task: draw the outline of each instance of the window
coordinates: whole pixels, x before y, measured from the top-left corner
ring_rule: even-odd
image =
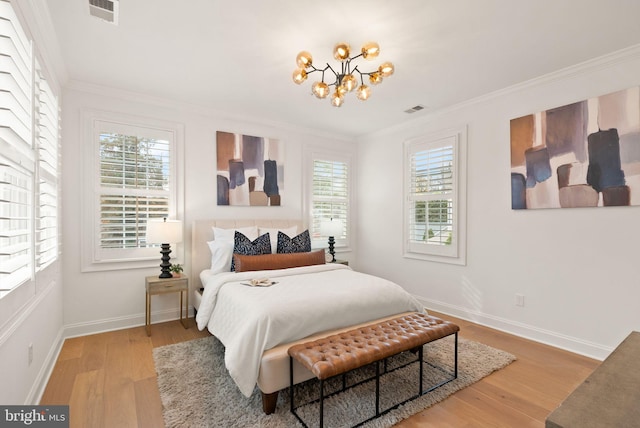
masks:
[[[36,131],[38,150],[38,196],[36,233],[37,269],[42,269],[58,258],[58,187],[57,183],[58,167],[59,121],[59,109],[57,99],[44,77],[40,69],[36,69],[36,89],[35,93],[38,110]]]
[[[455,130],[407,141],[405,145],[405,209],[404,252],[406,257],[460,264],[465,264],[465,176],[463,168],[465,156],[466,130]]]
[[[169,141],[115,133],[101,132],[99,136],[100,182],[100,248],[105,249],[124,249],[145,246],[146,219],[168,217],[170,208],[169,173],[170,146]]]
[[[6,157],[0,155],[0,185],[2,189],[0,216],[1,229],[0,234],[0,297],[22,283],[32,278],[33,267],[32,228],[32,191],[33,173],[30,167],[24,168],[18,163],[13,162]]]
[[[0,95],[0,299],[21,285],[33,281],[36,273],[57,259],[57,184],[59,120],[57,98],[49,86],[34,56],[34,50],[9,2],[0,0]]]
[[[308,200],[307,204],[309,223],[309,229],[314,247],[327,247],[327,237],[321,234],[321,223],[325,220],[342,220],[342,232],[334,237],[336,242],[335,246],[345,248],[350,245],[350,229],[351,201],[352,193],[351,189],[353,173],[351,163],[351,158],[347,156],[316,152],[308,154],[308,164],[311,175],[307,189]]]
[[[137,124],[130,118],[123,118],[107,113],[90,112],[86,117],[92,143],[86,155],[91,157],[93,183],[86,188],[85,197],[92,208],[86,215],[84,230],[86,234],[82,244],[92,247],[87,249],[91,259],[84,253],[83,267],[84,271],[115,269],[126,267],[140,267],[149,266],[157,262],[158,248],[146,242],[146,224],[148,219],[175,218],[177,214],[177,191],[178,185],[177,168],[179,128],[168,129],[162,124],[144,120]]]

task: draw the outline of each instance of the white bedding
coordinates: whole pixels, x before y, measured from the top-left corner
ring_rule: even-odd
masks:
[[[352,325],[407,311],[424,311],[419,302],[398,285],[378,277],[356,272],[341,264],[325,264],[297,268],[267,271],[215,274],[203,280],[204,291],[196,319],[199,330],[206,328],[225,345],[225,366],[243,394],[249,398],[254,389],[263,352],[275,346],[305,337],[318,332]],[[278,282],[270,287],[252,287],[240,284],[251,279],[266,277]]]

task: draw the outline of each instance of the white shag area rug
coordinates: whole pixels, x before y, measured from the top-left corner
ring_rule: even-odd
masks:
[[[280,391],[276,413],[266,416],[262,410],[261,394],[257,388],[249,399],[243,396],[227,372],[224,363],[224,347],[214,336],[156,348],[153,352],[163,410],[164,421],[167,428],[188,427],[243,427],[285,428],[302,426],[289,410],[289,391]],[[389,427],[441,401],[455,392],[506,366],[516,359],[512,354],[475,342],[459,338],[458,357],[458,378],[367,423],[365,427]],[[370,381],[324,400],[324,427],[345,427],[352,426],[375,415],[375,381]],[[383,410],[418,393],[418,363],[385,374],[381,380],[381,390],[380,405]],[[453,357],[454,341],[452,336],[424,345],[425,368],[423,377],[425,389],[449,377],[453,370]],[[295,400],[298,405],[319,394],[317,382],[309,381],[295,391]],[[298,413],[309,426],[318,426],[319,410],[317,403],[299,408]],[[354,383],[371,375],[375,369],[369,367],[349,375],[348,382]],[[389,369],[414,356],[409,352],[389,360]]]

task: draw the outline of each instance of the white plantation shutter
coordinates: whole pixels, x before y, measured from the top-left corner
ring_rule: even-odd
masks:
[[[159,244],[146,242],[146,226],[149,219],[175,218],[178,212],[180,182],[178,161],[181,157],[184,131],[181,124],[141,117],[94,110],[83,110],[82,115],[87,143],[84,147],[83,159],[87,173],[92,179],[83,183],[83,213],[81,226],[82,234],[81,268],[83,272],[102,271],[157,266],[159,254]],[[172,251],[171,257],[177,259],[182,257],[182,247],[179,243]]]
[[[22,30],[18,20],[9,3],[5,0],[0,0],[0,138],[14,149],[32,158],[32,118],[33,58],[31,42]]]
[[[171,146],[169,140],[163,140],[111,133],[100,133],[100,232],[100,246],[104,249],[120,249],[146,247],[146,221],[151,218],[158,219],[169,216],[170,206],[170,168]]]
[[[464,225],[460,218],[464,219],[464,187],[461,192],[460,149],[460,140],[467,135],[463,132],[450,132],[441,135],[412,140],[405,143],[405,214],[404,249],[406,257],[425,258],[421,255],[433,256],[425,259],[464,264]]]
[[[343,220],[343,230],[341,234],[335,237],[337,246],[343,246],[347,245],[349,230],[349,179],[349,165],[348,161],[313,159],[312,193],[312,223],[309,229],[313,239],[327,238],[320,234],[320,225],[323,220],[338,219]]]
[[[33,57],[31,43],[22,30],[18,20],[10,4],[4,0],[0,0],[0,297],[13,288],[33,277],[33,186],[35,163],[32,134],[33,118]]]
[[[0,297],[5,292],[19,285],[32,277],[32,228],[31,224],[32,214],[32,172],[17,165],[0,156],[0,221],[1,225],[0,234]]]
[[[429,245],[447,245],[451,243],[453,232],[454,187],[453,166],[454,146],[448,144],[441,147],[416,151],[410,158],[411,177],[410,182],[410,225],[409,234],[411,242],[425,242]]]
[[[37,134],[38,162],[38,195],[36,235],[37,268],[41,269],[57,259],[58,249],[58,186],[57,182],[58,168],[59,124],[59,107],[57,98],[40,72],[36,76],[36,87],[37,125],[36,130]]]
[[[159,244],[146,242],[146,224],[149,219],[176,218],[178,196],[177,147],[181,147],[182,129],[179,124],[171,124],[156,120],[96,111],[84,111],[86,137],[91,139],[91,144],[87,144],[84,154],[88,172],[94,177],[84,185],[83,200],[89,209],[85,210],[82,222],[83,247],[81,264],[83,271],[95,271],[114,270],[136,267],[149,267],[157,264]],[[173,249],[172,258],[180,258],[182,250],[180,246]]]

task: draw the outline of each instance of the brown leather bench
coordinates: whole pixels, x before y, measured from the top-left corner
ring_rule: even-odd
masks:
[[[387,412],[440,386],[457,378],[457,348],[459,327],[453,323],[425,314],[416,312],[374,324],[293,346],[288,351],[292,368],[294,359],[310,370],[319,381],[320,385],[320,426],[323,426],[324,381],[335,376],[340,375],[372,363],[376,363],[376,415],[369,419],[374,419]],[[406,351],[414,351],[418,353],[419,369],[419,391],[416,395],[407,400],[381,412],[379,408],[379,362]],[[453,377],[425,391],[423,387],[423,346],[424,344],[455,334],[454,370]],[[293,370],[291,370],[291,411],[305,427],[306,424],[295,411],[293,376]]]

